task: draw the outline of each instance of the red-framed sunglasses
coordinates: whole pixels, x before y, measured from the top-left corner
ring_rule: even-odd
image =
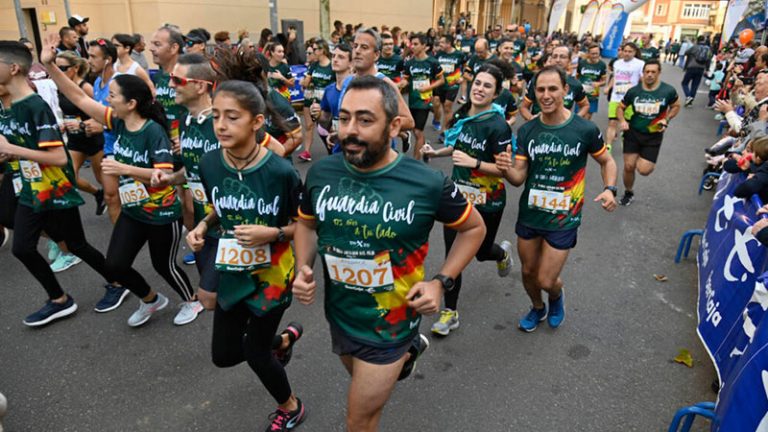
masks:
[[[190,78],[182,77],[177,76],[173,74],[170,74],[170,78],[176,86],[185,86],[191,82],[199,82],[211,85],[213,87],[214,83],[210,81]]]

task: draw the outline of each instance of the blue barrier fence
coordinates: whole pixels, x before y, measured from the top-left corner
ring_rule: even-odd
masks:
[[[721,386],[712,421],[712,431],[768,431],[768,288],[768,250],[751,234],[751,227],[761,216],[756,213],[763,203],[755,196],[749,201],[732,196],[735,188],[746,179],[745,175],[726,174],[720,179],[698,252],[699,278],[698,323],[697,331],[715,366]]]

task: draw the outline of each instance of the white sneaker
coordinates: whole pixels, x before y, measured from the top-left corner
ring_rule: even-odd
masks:
[[[152,314],[166,307],[169,302],[168,298],[159,293],[158,292],[156,301],[152,303],[145,303],[141,300],[139,308],[128,318],[128,325],[132,327],[137,327],[142,325],[148,321],[151,318]]]
[[[189,302],[184,302],[180,304],[180,310],[174,319],[174,324],[179,326],[187,324],[195,320],[197,317],[204,309],[202,305],[199,301],[191,301]]]

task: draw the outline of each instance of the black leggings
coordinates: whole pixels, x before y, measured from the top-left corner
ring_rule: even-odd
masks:
[[[52,210],[35,213],[31,207],[19,204],[16,210],[12,252],[24,265],[37,280],[42,284],[50,299],[60,298],[65,294],[55,276],[48,263],[38,251],[37,246],[42,230],[55,242],[64,242],[70,252],[81,259],[108,281],[112,281],[106,268],[104,256],[87,242],[77,207],[59,210]]]
[[[122,212],[118,218],[113,230],[107,254],[106,263],[109,274],[113,275],[126,287],[139,298],[145,298],[150,294],[151,288],[142,275],[132,268],[132,264],[145,243],[149,243],[150,258],[155,271],[179,294],[184,301],[189,301],[193,299],[194,293],[192,286],[186,274],[176,263],[178,249],[181,238],[182,223],[181,219],[164,225],[154,225],[138,221]]]
[[[495,243],[495,239],[503,214],[503,210],[496,212],[479,212],[486,225],[486,235],[475,257],[479,261],[487,261],[491,260],[498,261],[504,260],[505,252],[499,245]],[[446,291],[444,295],[445,307],[452,310],[456,310],[460,291],[462,283],[462,276],[460,273],[455,280],[455,285],[454,289],[450,291]],[[443,231],[444,235],[445,247],[447,256],[458,232],[450,228],[444,227]]]
[[[18,203],[18,199],[15,194],[11,174],[5,173],[2,177],[2,181],[0,184],[0,226],[13,230],[15,214]]]
[[[288,401],[292,392],[286,373],[283,367],[272,354],[272,350],[275,346],[275,336],[282,317],[286,308],[282,307],[271,311],[260,317],[253,314],[242,300],[228,311],[223,310],[218,303],[214,311],[213,326],[212,351],[212,361],[218,367],[223,368],[235,366],[245,361],[257,375],[265,387],[278,404],[282,404]]]

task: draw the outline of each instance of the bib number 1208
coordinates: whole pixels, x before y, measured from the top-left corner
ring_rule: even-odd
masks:
[[[262,245],[254,247],[244,247],[238,244],[236,239],[226,239],[222,238],[219,241],[215,265],[216,269],[220,271],[238,272],[254,270],[271,266],[271,253],[269,244]]]

